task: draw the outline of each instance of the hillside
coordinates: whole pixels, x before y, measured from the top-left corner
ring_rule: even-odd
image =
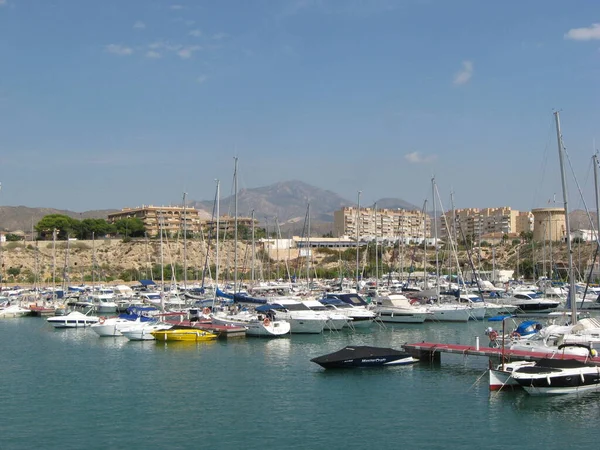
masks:
[[[238,215],[250,216],[253,210],[256,217],[263,224],[266,216],[272,223],[277,216],[280,225],[303,222],[307,212],[307,206],[310,202],[311,221],[320,222],[333,222],[333,211],[353,203],[331,191],[325,190],[310,185],[301,181],[295,180],[291,181],[279,182],[268,186],[249,189],[241,189],[238,193]],[[220,200],[220,211],[233,216],[234,210],[234,196],[230,196]],[[213,210],[213,200],[193,202],[194,207],[208,211]]]

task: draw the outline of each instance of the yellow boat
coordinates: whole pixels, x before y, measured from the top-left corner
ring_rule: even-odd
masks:
[[[200,329],[190,328],[188,329],[176,329],[158,330],[151,333],[157,341],[180,341],[195,342],[215,340],[218,336],[216,334]]]

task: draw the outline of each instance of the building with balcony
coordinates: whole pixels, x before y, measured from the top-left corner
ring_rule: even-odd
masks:
[[[481,209],[475,208],[459,209],[452,211],[448,211],[441,216],[441,224],[440,228],[442,237],[455,236],[459,239],[469,236],[477,240],[482,236],[499,233],[510,235],[514,234],[518,235],[522,232],[532,231],[533,227],[533,215],[529,212],[522,212],[514,210],[509,207],[500,207],[496,208],[487,208]]]
[[[426,238],[431,237],[431,220],[429,216],[421,211],[415,210],[411,211],[400,209],[381,209],[367,208],[346,207],[334,212],[334,234],[339,237],[347,236],[354,240],[358,236],[359,240],[379,238],[397,239],[399,238],[419,242]]]

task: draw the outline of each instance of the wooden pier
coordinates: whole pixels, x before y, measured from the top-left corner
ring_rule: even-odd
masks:
[[[505,362],[513,360],[523,360],[536,361],[544,358],[565,359],[575,359],[581,361],[585,361],[600,366],[600,357],[587,357],[583,356],[566,354],[562,351],[544,352],[535,352],[520,350],[512,350],[505,348],[503,352],[502,347],[482,347],[453,344],[436,343],[422,342],[423,343],[405,344],[403,346],[404,350],[424,362],[441,363],[441,353],[456,354],[474,356],[482,356],[492,358],[496,358],[500,361],[504,357]]]

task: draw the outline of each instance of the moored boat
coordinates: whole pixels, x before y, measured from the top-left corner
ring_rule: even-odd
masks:
[[[73,311],[66,315],[49,317],[46,321],[56,328],[73,328],[88,327],[100,320],[97,316],[89,316],[77,311]]]
[[[515,370],[512,374],[512,378],[531,395],[555,395],[580,393],[595,390],[600,390],[600,367],[593,364],[573,359],[554,359],[546,358],[538,361],[535,365],[522,367]]]
[[[326,369],[366,367],[373,367],[397,365],[406,365],[418,362],[418,359],[414,358],[408,353],[390,348],[363,346],[348,346],[338,351],[310,359],[311,361]]]
[[[186,328],[178,327],[174,327],[164,330],[156,330],[151,332],[151,333],[157,341],[183,341],[194,342],[209,341],[217,339],[218,335],[207,331],[196,328],[184,327]]]

